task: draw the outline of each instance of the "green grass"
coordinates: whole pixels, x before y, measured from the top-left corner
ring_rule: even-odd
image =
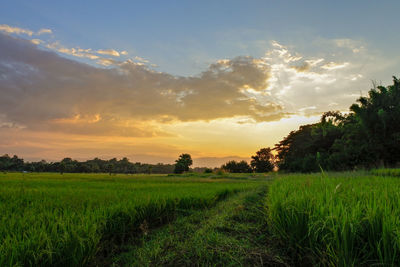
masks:
[[[369,171],[372,173],[370,174],[381,176],[389,176],[400,177],[400,169],[393,168],[393,169],[388,168],[386,169],[376,169]]]
[[[259,187],[241,192],[218,203],[215,207],[205,210],[194,211],[184,216],[180,216],[173,222],[164,227],[149,232],[138,244],[127,246],[126,251],[116,258],[114,264],[118,266],[279,266],[284,265],[282,261],[268,245],[267,232],[265,228],[265,207],[263,203],[267,189],[265,184],[261,184]]]
[[[398,266],[400,262],[400,182],[398,178],[367,175],[360,173],[329,173],[324,176],[318,175],[291,175],[282,177],[275,180],[270,187],[267,200],[268,212],[268,224],[272,235],[279,242],[281,247],[286,247],[289,254],[297,264],[307,265],[354,266],[366,265],[389,266]]]
[[[115,265],[143,266],[168,265],[278,265],[288,263],[295,265],[352,266],[368,265],[385,266],[398,266],[400,262],[400,180],[393,169],[365,172],[348,172],[301,175],[297,174],[268,175],[262,174],[238,174],[134,175],[33,173],[26,174],[18,173],[0,174],[0,266],[60,266]]]
[[[217,201],[224,199],[227,195],[257,186],[258,182],[243,175],[241,179],[213,179],[205,177],[173,177],[150,175],[129,175],[81,174],[27,173],[0,174],[0,266],[78,266],[87,265],[112,255],[124,242],[134,240],[149,229],[173,220],[179,212],[213,206]]]

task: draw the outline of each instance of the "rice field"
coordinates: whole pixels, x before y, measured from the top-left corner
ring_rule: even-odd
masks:
[[[400,175],[400,169],[396,168],[391,168],[393,169],[377,169],[371,170],[371,173],[378,176],[390,176],[399,177]]]
[[[270,186],[267,201],[269,231],[282,248],[288,248],[287,252],[297,263],[330,266],[351,266],[370,265],[381,266],[398,266],[400,262],[400,180],[396,177],[374,175],[366,173],[330,173],[323,175],[319,174],[309,175],[286,175],[276,179]]]
[[[18,173],[0,174],[0,266],[75,266],[102,265],[102,259],[119,255],[118,248],[131,246],[134,250],[136,241],[150,233],[146,240],[152,240],[151,230],[175,220],[176,216],[186,216],[197,210],[214,207],[217,202],[237,192],[268,186],[266,199],[263,195],[255,205],[266,208],[257,219],[261,229],[253,229],[255,234],[268,236],[265,251],[277,251],[288,259],[288,264],[307,266],[311,265],[330,266],[398,266],[400,262],[400,180],[396,175],[399,171],[386,169],[367,172],[353,172],[310,174],[283,174],[266,176],[262,174],[217,174],[159,175],[118,175],[98,174]],[[216,232],[229,229],[232,222],[226,213],[227,222],[222,221]],[[236,204],[227,202],[235,212],[243,212],[251,208]],[[173,255],[179,255],[178,250],[169,254],[173,263]],[[207,251],[204,247],[205,258],[210,256]],[[175,237],[165,236],[166,242]],[[202,244],[207,247],[216,244]],[[243,251],[238,248],[231,251]],[[255,218],[248,218],[250,223]],[[229,241],[224,239],[221,244]]]
[[[113,251],[114,247],[141,234],[146,233],[148,229],[173,220],[177,213],[211,206],[229,194],[255,187],[258,183],[250,179],[221,179],[190,177],[173,177],[149,175],[70,174],[46,173],[10,173],[0,175],[0,266],[80,266],[92,264],[95,259]]]

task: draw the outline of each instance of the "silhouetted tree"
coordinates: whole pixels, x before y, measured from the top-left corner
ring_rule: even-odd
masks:
[[[249,164],[245,161],[244,160],[237,162],[233,160],[231,161],[230,161],[221,166],[221,169],[223,169],[228,172],[235,173],[248,173],[252,172],[252,170]]]
[[[298,131],[293,131],[275,146],[277,153],[277,164],[280,170],[309,172],[318,171],[320,167],[329,170],[340,170],[377,167],[381,165],[388,166],[394,166],[400,162],[400,81],[394,76],[392,85],[386,87],[378,86],[370,90],[367,97],[360,97],[350,108],[350,113],[346,115],[336,112],[328,112],[322,115],[320,123],[301,126]]]
[[[179,174],[184,172],[189,171],[189,167],[193,164],[193,162],[190,155],[188,154],[181,154],[177,160],[174,162],[176,162],[174,172],[175,173]]]
[[[256,155],[252,156],[252,159],[250,163],[254,171],[260,173],[265,172],[269,172],[273,170],[274,166],[273,160],[274,158],[273,153],[272,155],[271,150],[268,146],[268,148],[263,148],[256,152]]]

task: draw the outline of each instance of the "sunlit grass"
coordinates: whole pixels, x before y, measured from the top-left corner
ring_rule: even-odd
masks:
[[[95,256],[108,250],[113,244],[123,242],[128,238],[142,233],[149,227],[162,224],[173,219],[177,210],[202,208],[210,206],[230,193],[253,187],[256,183],[245,180],[221,179],[173,177],[146,175],[71,174],[28,173],[30,174],[12,173],[8,174],[0,174],[0,266],[22,265],[47,265],[56,266],[85,265],[93,261]]]
[[[267,201],[269,226],[272,233],[283,246],[289,248],[289,253],[300,262],[337,266],[353,266],[377,264],[387,266],[399,265],[400,259],[400,182],[399,178],[372,176],[358,173],[348,174],[306,175],[293,175],[277,179],[270,187]]]

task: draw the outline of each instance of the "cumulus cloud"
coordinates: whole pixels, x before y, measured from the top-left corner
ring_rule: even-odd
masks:
[[[285,111],[289,113],[298,114],[309,116],[320,114],[332,108],[344,111],[360,96],[361,92],[367,91],[370,87],[370,80],[365,77],[375,77],[377,71],[376,67],[382,68],[387,65],[384,60],[371,51],[367,51],[365,45],[358,41],[354,41],[349,39],[343,39],[325,40],[319,39],[311,44],[318,53],[318,57],[300,55],[287,47],[276,42],[272,42],[272,49],[268,51],[263,59],[268,62],[271,70],[268,89],[269,94],[275,97],[275,102],[283,106]],[[353,50],[358,48],[360,49],[356,54]]]
[[[285,116],[285,112],[281,106],[273,101],[265,92],[270,76],[270,67],[262,60],[249,57],[240,57],[214,63],[206,71],[195,77],[178,77],[149,69],[144,65],[129,60],[107,69],[95,67],[64,58],[54,53],[39,49],[29,41],[0,34],[0,80],[2,95],[0,102],[1,123],[5,125],[19,125],[28,129],[67,132],[80,134],[142,136],[169,135],[148,122],[163,123],[179,121],[211,120],[221,118],[240,116],[250,117],[257,121],[266,121],[275,120]],[[68,49],[55,45],[54,48],[63,53],[78,55],[91,52],[83,49]],[[261,102],[249,94],[259,93],[263,98]]]
[[[345,59],[326,56],[311,57],[302,55],[277,42],[272,42],[270,50],[261,59],[245,56],[218,60],[197,76],[181,77],[151,70],[146,64],[147,60],[139,57],[124,61],[101,57],[96,54],[97,50],[77,48],[67,48],[57,43],[48,44],[47,47],[60,53],[96,60],[98,64],[105,67],[96,67],[62,57],[55,53],[40,48],[30,41],[6,35],[0,33],[0,87],[2,95],[0,99],[0,127],[60,132],[73,134],[148,137],[170,135],[161,126],[177,122],[208,121],[225,118],[235,118],[240,124],[275,121],[294,114],[301,115],[310,115],[319,114],[332,108],[345,110],[357,97],[360,91],[368,89],[369,81],[365,79],[369,74],[364,61],[370,54],[362,52],[355,54],[351,49],[338,46],[337,41],[330,42],[333,47],[346,50]]]

